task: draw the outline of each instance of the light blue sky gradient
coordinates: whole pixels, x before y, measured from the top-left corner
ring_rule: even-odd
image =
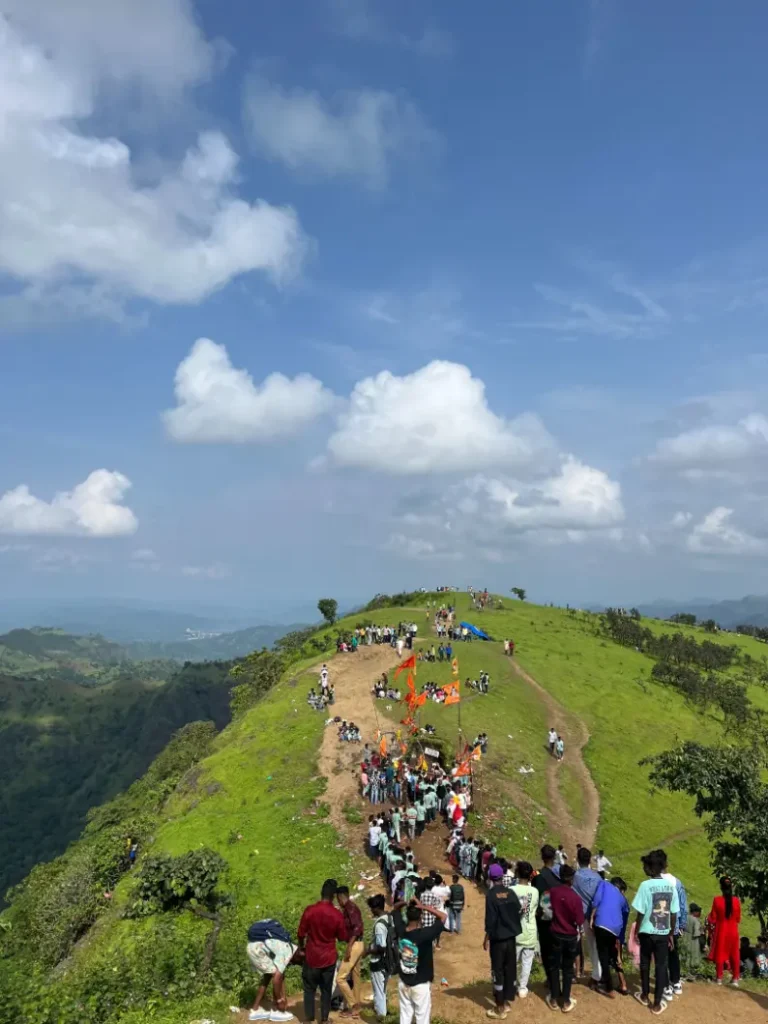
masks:
[[[56,74],[92,85],[92,103],[82,116],[62,116],[61,126],[86,138],[119,139],[129,148],[135,188],[167,180],[202,131],[222,133],[241,161],[215,196],[292,208],[302,231],[301,253],[277,274],[247,267],[192,286],[172,252],[152,267],[96,268],[69,254],[48,260],[45,270],[24,267],[24,249],[49,250],[73,200],[67,192],[31,244],[24,235],[0,252],[0,496],[23,484],[46,503],[101,468],[122,474],[132,483],[119,500],[132,510],[139,526],[98,537],[78,520],[40,530],[0,507],[0,596],[139,596],[263,607],[265,593],[278,609],[328,591],[348,602],[377,590],[448,582],[503,590],[523,584],[533,599],[584,602],[699,596],[728,597],[759,590],[768,555],[766,375],[768,304],[768,136],[765,126],[767,8],[761,2],[578,0],[569,3],[346,0],[223,3],[165,4],[171,41],[185,25],[211,59],[207,73],[182,68],[184,53],[168,44],[168,76],[133,69],[119,80],[99,62],[122,41],[119,59],[141,63],[142,27],[103,20],[85,42],[72,15],[73,44],[54,43]],[[271,374],[309,374],[337,396],[299,427],[234,443],[174,442],[161,415],[174,407],[174,375],[198,338],[212,338],[257,385]],[[432,377],[417,378],[394,422],[354,421],[337,450],[327,442],[341,431],[355,384],[384,371],[405,378],[438,359],[461,365],[485,385],[485,401],[505,439],[530,429],[513,421],[524,413],[536,415],[552,441],[515,465],[504,453],[464,464],[458,377],[435,403]],[[456,431],[453,446],[413,474],[352,451],[355,431],[370,428],[386,450],[417,450],[428,429],[410,417],[422,386],[437,430]],[[36,0],[18,13],[13,44],[0,34],[0,47],[49,43],[54,4]],[[0,234],[32,187],[44,192],[49,178],[0,170]],[[554,483],[569,455],[600,473],[600,495],[563,496]],[[208,232],[194,222],[201,193],[178,216],[179,231]],[[482,419],[483,398],[467,406],[471,433]],[[17,94],[0,111],[25,123]],[[14,159],[13,139],[0,152],[6,169]]]

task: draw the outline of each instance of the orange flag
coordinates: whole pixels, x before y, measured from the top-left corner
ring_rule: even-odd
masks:
[[[460,702],[460,694],[459,681],[446,685],[445,688],[446,692],[445,705],[451,705]]]
[[[404,670],[411,670],[416,671],[416,658],[415,654],[413,654],[396,668],[394,673],[395,679]]]
[[[409,671],[407,678],[407,685],[409,690],[413,695],[415,692],[415,686],[414,682],[413,677]]]
[[[386,756],[387,752],[387,743],[386,736],[382,735],[380,742],[379,748],[381,756]]]
[[[458,659],[454,658],[452,662],[452,671],[454,675],[459,676],[459,666]]]

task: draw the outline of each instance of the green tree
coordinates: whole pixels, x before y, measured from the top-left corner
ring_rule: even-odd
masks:
[[[705,620],[700,624],[704,630],[709,633],[715,633],[718,628],[717,624],[715,620],[710,618],[710,619]]]
[[[695,626],[697,619],[695,614],[687,613],[677,613],[670,616],[669,621],[673,623],[691,626]]]
[[[318,602],[317,607],[326,622],[331,626],[335,622],[337,615],[338,604],[336,600],[331,598],[321,598]]]
[[[231,697],[230,706],[233,719],[241,716],[258,702],[279,680],[286,666],[284,657],[276,653],[264,649],[253,652],[231,669],[231,676],[238,680],[238,684],[230,690]]]
[[[650,766],[650,781],[655,788],[685,793],[695,799],[695,813],[703,819],[707,834],[714,845],[711,861],[715,874],[730,876],[741,899],[748,903],[752,912],[759,918],[764,933],[768,925],[768,786],[761,780],[768,763],[762,736],[752,747],[725,746],[707,747],[690,741],[664,753],[645,759],[641,764]]]
[[[521,601],[525,601],[526,597],[526,590],[522,588],[518,587],[512,587],[511,592]]]

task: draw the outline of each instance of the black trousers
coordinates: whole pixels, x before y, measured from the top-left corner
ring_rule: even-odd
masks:
[[[643,995],[648,997],[650,993],[650,967],[652,958],[655,963],[655,987],[654,1002],[657,1006],[662,1000],[664,991],[668,984],[668,963],[669,945],[668,936],[657,936],[640,933],[639,937],[640,945],[640,960],[641,990]]]
[[[605,928],[597,927],[594,931],[601,971],[601,979],[603,987],[609,992],[613,991],[613,983],[611,971],[612,962],[615,962],[616,952],[617,936]]]
[[[668,951],[668,959],[669,984],[674,985],[679,983],[681,979],[681,969],[679,949],[679,935],[674,935],[674,947]]]
[[[490,954],[492,981],[495,1001],[498,1006],[514,1001],[516,986],[516,943],[515,938],[500,940],[490,940]]]
[[[551,931],[550,976],[550,996],[558,1003],[562,997],[564,1006],[570,1001],[574,970],[574,964],[579,948],[579,941],[577,937],[565,936]]]
[[[538,923],[538,934],[542,964],[544,968],[548,985],[550,980],[550,970],[551,948],[552,943],[551,936],[551,921],[544,921],[540,920]]]
[[[315,1021],[315,997],[317,989],[320,988],[321,1006],[321,1021],[325,1022],[329,1020],[331,1009],[331,1002],[335,964],[322,968],[313,968],[304,963],[302,970],[304,1013],[306,1021]]]

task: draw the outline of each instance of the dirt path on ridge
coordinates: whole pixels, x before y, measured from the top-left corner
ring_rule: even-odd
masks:
[[[550,818],[557,823],[558,834],[567,852],[574,858],[577,841],[588,848],[593,849],[599,823],[600,809],[599,793],[583,758],[583,750],[590,738],[588,730],[584,722],[577,716],[569,712],[542,686],[512,658],[509,662],[514,673],[532,687],[547,710],[549,723],[566,739],[565,761],[561,763],[551,756],[547,762],[547,787]],[[575,820],[571,810],[562,794],[559,783],[561,767],[567,762],[578,779],[583,794],[584,811],[580,821]]]

